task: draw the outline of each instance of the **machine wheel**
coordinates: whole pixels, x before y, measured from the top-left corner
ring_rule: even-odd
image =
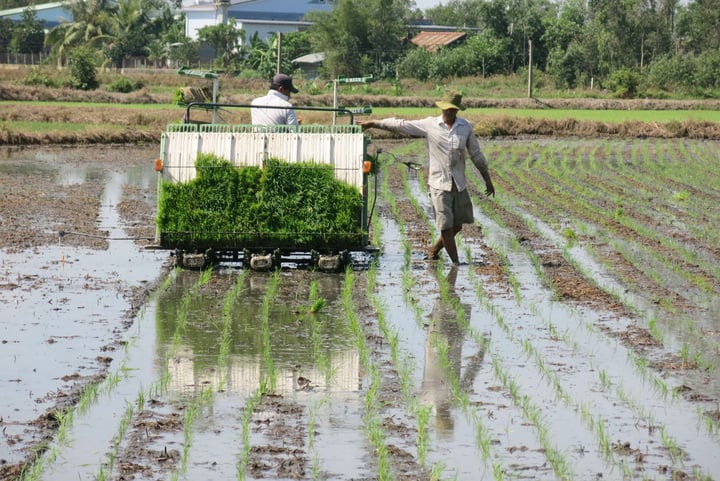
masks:
[[[274,269],[278,269],[281,267],[282,259],[282,253],[280,249],[275,249],[272,254],[272,268]]]
[[[174,263],[175,267],[181,268],[182,269],[184,267],[183,264],[184,251],[181,249],[176,249],[174,252],[174,258],[175,256]]]
[[[318,270],[328,272],[338,272],[343,270],[344,264],[343,256],[340,252],[339,254],[318,255],[317,266]]]
[[[318,261],[320,256],[319,252],[315,250],[311,250],[310,253],[309,267],[312,271],[318,268]]]
[[[342,265],[341,267],[343,271],[344,270],[349,266],[352,264],[352,259],[351,254],[349,250],[343,250],[341,253]]]

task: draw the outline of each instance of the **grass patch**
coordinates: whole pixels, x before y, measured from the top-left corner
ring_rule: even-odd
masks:
[[[78,133],[103,130],[110,130],[121,131],[127,129],[127,125],[105,124],[100,125],[89,123],[77,123],[46,121],[7,121],[0,124],[0,130],[7,126],[8,127],[12,126],[12,130],[28,132],[61,132]]]

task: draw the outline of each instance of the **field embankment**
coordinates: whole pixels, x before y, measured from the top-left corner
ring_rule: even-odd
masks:
[[[184,114],[184,108],[173,103],[173,91],[185,85],[204,85],[195,79],[181,79],[162,75],[163,83],[125,94],[100,89],[90,92],[64,88],[49,88],[21,85],[16,82],[0,82],[0,145],[75,144],[101,144],[157,142],[168,123],[179,122]],[[679,111],[720,110],[720,100],[681,100],[582,98],[563,99],[517,98],[491,98],[467,96],[464,101],[468,108],[463,114],[475,124],[478,135],[485,138],[501,138],[547,136],[575,137],[660,138],[720,139],[720,126],[718,122],[692,119],[663,122],[636,121],[631,114],[624,120],[608,122],[599,114],[598,120],[574,118],[570,112],[567,117],[558,118],[557,111],[567,110],[612,111]],[[436,98],[428,96],[388,95],[352,92],[338,95],[338,104],[354,106],[365,105],[386,109],[433,108]],[[219,103],[248,104],[268,87],[261,82],[245,80],[223,83]],[[292,100],[296,106],[332,107],[335,99],[325,86],[307,86],[307,91],[320,93],[295,95]],[[551,110],[554,115],[530,117],[515,115],[513,110]],[[304,123],[321,123],[328,121],[319,114],[306,111],[303,115]],[[505,109],[503,113],[489,113],[483,109]],[[376,133],[377,137],[392,138],[390,133]]]

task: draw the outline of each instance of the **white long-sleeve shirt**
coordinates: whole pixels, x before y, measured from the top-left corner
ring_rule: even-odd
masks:
[[[393,118],[373,121],[380,128],[415,137],[425,137],[429,158],[429,170],[428,185],[433,188],[445,191],[451,191],[453,180],[459,192],[467,189],[467,181],[465,173],[466,164],[465,160],[468,153],[473,163],[485,178],[489,178],[487,161],[481,149],[479,141],[473,131],[472,126],[467,120],[457,117],[452,127],[448,128],[441,115],[417,120],[409,120]]]
[[[285,107],[283,108],[251,108],[251,123],[255,125],[299,125],[296,114],[289,101],[289,97],[275,90],[270,89],[266,96],[255,98],[250,105],[261,107],[259,106]]]

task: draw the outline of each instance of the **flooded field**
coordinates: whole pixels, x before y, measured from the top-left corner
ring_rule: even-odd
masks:
[[[422,142],[386,143],[381,157],[371,236],[379,249],[375,262],[335,274],[287,268],[274,272],[259,272],[228,264],[205,271],[173,269],[171,252],[148,248],[154,234],[156,146],[5,150],[0,161],[0,224],[5,232],[0,245],[0,386],[0,480],[203,480],[214,479],[341,480],[451,480],[556,479],[720,480],[720,233],[720,153],[718,143],[680,140],[591,140],[483,142],[498,192],[496,199],[482,199],[483,181],[472,172],[476,225],[465,227],[460,243],[461,266],[422,258],[434,231],[423,171],[409,170],[403,162],[424,162]]]

